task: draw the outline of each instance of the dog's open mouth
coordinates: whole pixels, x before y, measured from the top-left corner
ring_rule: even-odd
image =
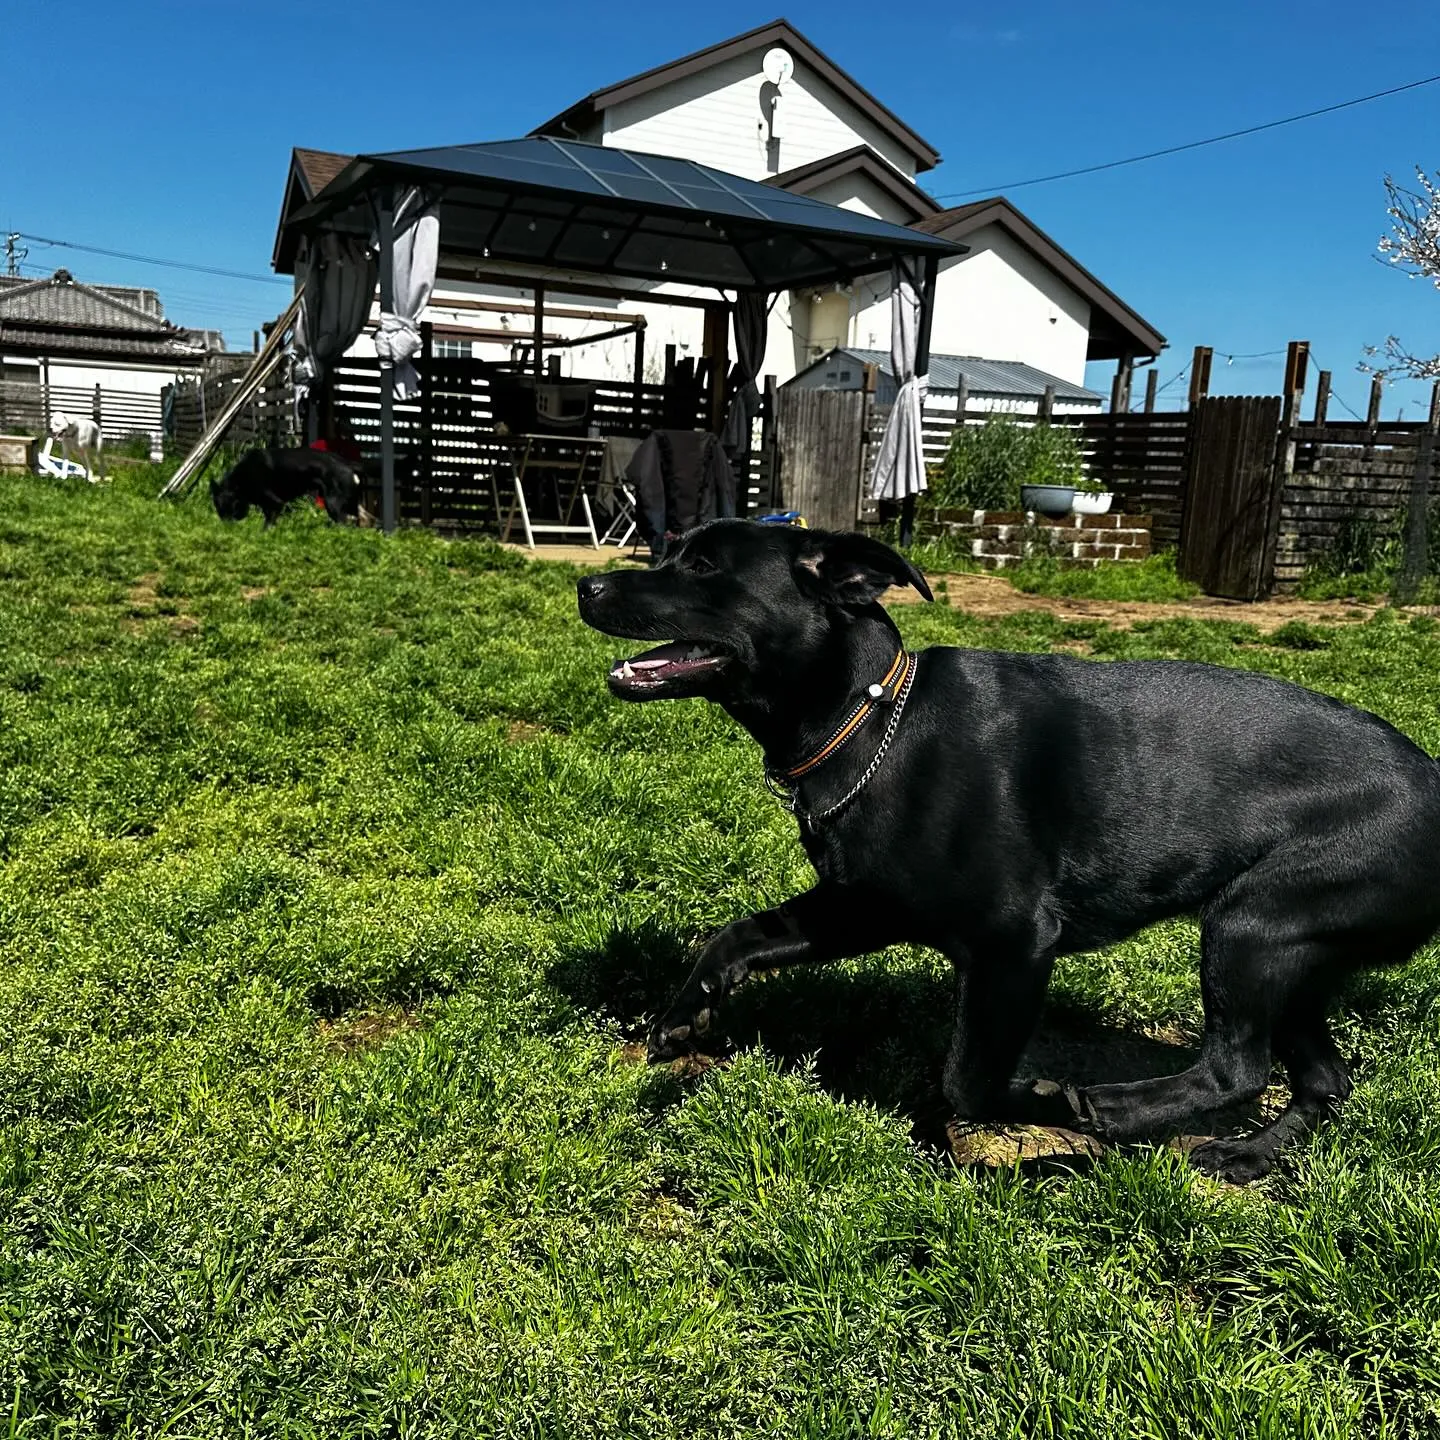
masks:
[[[618,662],[611,668],[608,677],[611,688],[617,692],[636,694],[668,686],[674,682],[695,677],[725,665],[730,657],[716,649],[696,642],[678,641],[666,644],[638,656]]]

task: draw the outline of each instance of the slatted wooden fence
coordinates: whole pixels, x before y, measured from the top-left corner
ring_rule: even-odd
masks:
[[[1342,543],[1346,531],[1357,525],[1372,527],[1376,539],[1397,540],[1403,529],[1409,493],[1419,458],[1424,423],[1394,423],[1371,425],[1364,421],[1332,422],[1295,426],[1296,453],[1294,470],[1283,486],[1273,580],[1278,588],[1289,588],[1299,582],[1308,567]]]
[[[93,418],[99,420],[108,445],[113,446],[138,433],[148,440],[163,433],[163,400],[161,394],[96,386],[69,386],[7,381],[0,384],[0,430],[40,437],[47,435],[49,418],[59,411],[72,418]]]

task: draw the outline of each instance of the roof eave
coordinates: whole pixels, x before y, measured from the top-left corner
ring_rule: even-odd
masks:
[[[1158,356],[1167,346],[1167,338],[1147,322],[1107,286],[1045,234],[1004,197],[998,196],[962,208],[966,212],[951,225],[933,227],[926,221],[913,226],[939,238],[958,239],[992,223],[1000,222],[1013,238],[1104,314],[1114,329],[1133,340],[1133,345],[1112,345],[1107,341],[1093,353],[1087,350],[1087,359],[1117,359],[1125,357]]]
[[[783,17],[718,43],[597,90],[529,133],[541,134],[579,112],[599,112],[767,44],[785,43],[829,84],[901,144],[916,161],[917,172],[934,169],[942,158],[935,148],[820,50]]]

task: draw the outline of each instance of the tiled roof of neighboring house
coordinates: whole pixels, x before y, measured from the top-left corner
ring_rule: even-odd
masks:
[[[1003,197],[997,196],[939,212],[914,224],[912,228],[958,242],[990,223],[997,224],[1056,273],[1091,304],[1090,340],[1087,360],[1118,359],[1127,354],[1137,357],[1158,355],[1167,343],[1164,337]]]
[[[96,354],[127,358],[162,359],[193,363],[204,357],[204,339],[164,321],[157,295],[124,287],[98,287],[79,283],[63,268],[49,278],[0,285],[0,348],[35,353]],[[121,296],[154,297],[153,309]]]
[[[971,396],[1012,396],[1041,397],[1047,388],[1053,386],[1057,400],[1103,402],[1105,397],[1097,392],[1064,380],[1022,362],[993,360],[969,356],[931,355],[929,365],[929,390],[938,391],[957,391],[962,374]],[[859,366],[874,365],[881,373],[892,377],[890,352],[871,348],[840,347],[806,367],[802,375],[838,356],[851,357]]]
[[[868,145],[860,144],[850,149],[770,177],[764,183],[798,194],[810,194],[832,181],[856,174],[865,176],[884,190],[908,212],[910,223],[936,214],[941,208],[934,199],[882,159]]]
[[[917,171],[929,170],[939,163],[940,155],[934,148],[785,20],[781,18],[719,43],[595,91],[530,132],[534,135],[553,133],[586,124],[603,110],[724,62],[736,56],[775,46],[784,46],[831,85],[873,123],[899,143],[915,159]]]

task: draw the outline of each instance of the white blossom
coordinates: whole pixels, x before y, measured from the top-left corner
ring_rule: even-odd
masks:
[[[1405,189],[1387,175],[1384,182],[1389,202],[1386,210],[1392,221],[1391,231],[1377,241],[1377,259],[1400,270],[1411,280],[1426,279],[1440,291],[1440,170],[1432,177],[1417,165],[1417,189]],[[1376,365],[1363,360],[1357,368],[1367,373],[1387,377],[1440,378],[1440,355],[1418,356],[1405,348],[1397,336],[1388,336],[1381,347],[1364,346],[1364,355],[1384,362]]]

